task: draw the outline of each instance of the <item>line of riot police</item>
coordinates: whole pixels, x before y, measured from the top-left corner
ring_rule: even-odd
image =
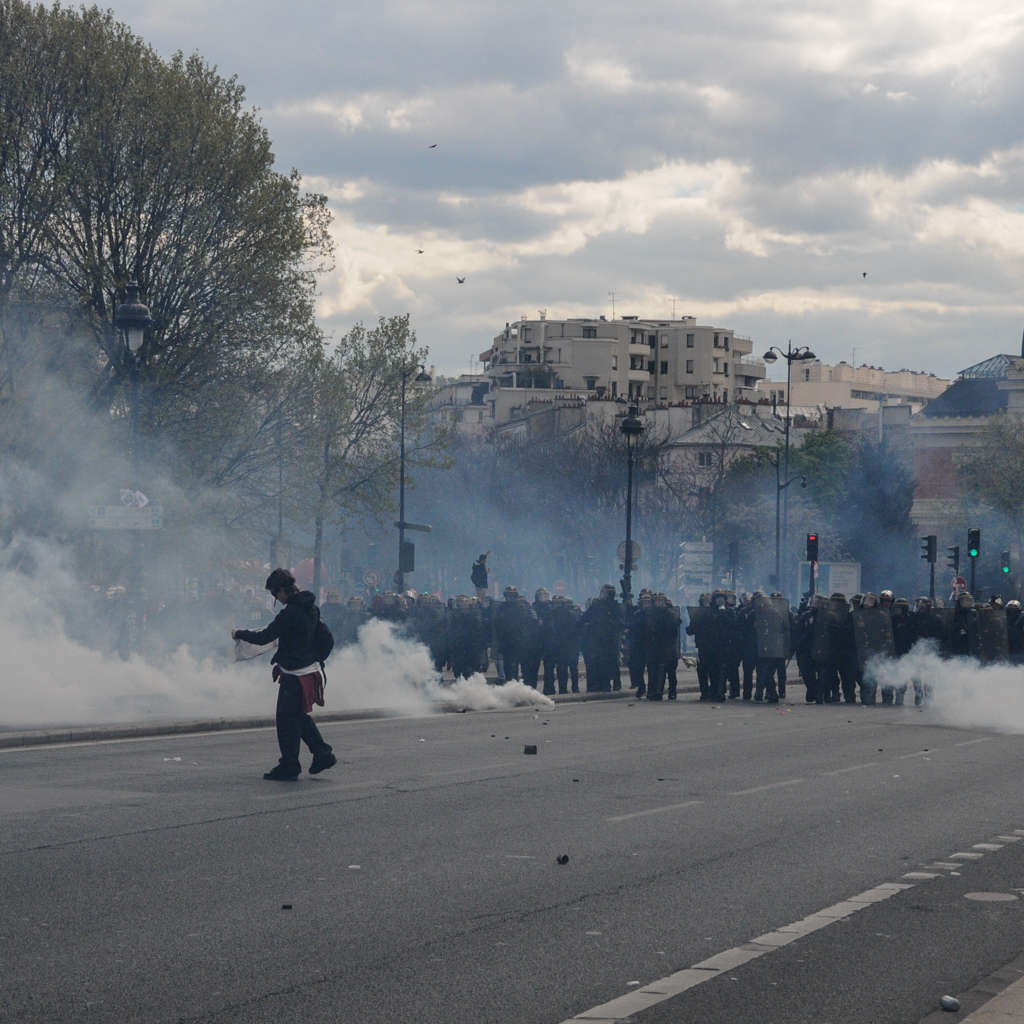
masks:
[[[532,603],[513,586],[505,588],[502,601],[459,595],[444,604],[434,595],[385,593],[374,597],[369,609],[359,596],[342,605],[336,592],[329,592],[321,612],[339,647],[356,642],[359,628],[372,617],[387,620],[429,648],[437,672],[449,668],[455,678],[467,678],[478,672],[486,674],[493,661],[497,683],[517,678],[549,695],[581,692],[579,665],[582,655],[586,692],[608,692],[621,689],[621,666],[624,660],[630,665],[631,683],[658,700],[667,680],[669,697],[676,696],[675,668],[679,659],[679,612],[661,595],[643,595],[637,610],[618,603],[613,585],[607,584],[583,609],[567,598],[539,589]],[[644,685],[645,671],[652,685]]]
[[[849,601],[842,592],[805,598],[795,613],[781,594],[735,595],[725,590],[702,596],[697,607],[688,609],[690,621],[686,632],[693,636],[698,650],[698,676],[702,700],[738,699],[742,698],[775,702],[786,695],[786,665],[794,654],[808,703],[851,703],[903,705],[907,686],[877,685],[875,674],[866,670],[872,659],[898,659],[909,653],[920,640],[930,641],[942,658],[972,657],[983,663],[1024,662],[1024,623],[1019,602],[976,604],[970,594],[960,594],[952,608],[920,597],[912,610],[907,599],[897,599],[888,589],[880,594],[855,594]],[[922,704],[929,694],[929,681],[914,679],[915,703]]]

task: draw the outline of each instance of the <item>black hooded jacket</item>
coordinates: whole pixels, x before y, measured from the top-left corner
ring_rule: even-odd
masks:
[[[287,673],[315,664],[317,660],[313,645],[314,632],[320,619],[320,612],[316,605],[314,593],[308,591],[300,591],[287,599],[287,603],[267,627],[258,631],[236,630],[236,638],[262,647],[278,639],[278,647],[271,660],[271,664],[278,664]]]

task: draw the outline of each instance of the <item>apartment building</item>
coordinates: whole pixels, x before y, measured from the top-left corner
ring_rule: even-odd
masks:
[[[669,321],[635,317],[549,320],[542,314],[536,320],[524,319],[509,324],[494,338],[491,348],[479,355],[494,389],[548,389],[578,391],[592,397],[640,400],[660,405],[707,399],[726,402],[762,396],[754,391],[765,375],[764,362],[750,358],[754,342],[726,328],[700,326],[692,316]]]
[[[830,365],[815,361],[793,364],[791,402],[793,406],[825,406],[830,409],[870,409],[877,412],[879,404],[909,406],[912,414],[916,414],[950,386],[950,382],[933,374],[908,370],[886,371],[879,367],[864,365],[856,367],[844,361]],[[764,380],[759,387],[760,394],[780,403],[785,403],[786,381]]]

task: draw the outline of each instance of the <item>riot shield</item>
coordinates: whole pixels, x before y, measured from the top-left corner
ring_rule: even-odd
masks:
[[[818,603],[815,615],[814,632],[811,654],[814,661],[823,662],[828,661],[835,646],[834,639],[839,622],[837,603],[830,600],[823,600]]]
[[[692,628],[692,634],[695,645],[699,647],[707,643],[710,631],[714,625],[713,619],[714,609],[702,606],[694,607],[687,606],[689,624]]]
[[[791,653],[790,648],[790,627],[788,611],[788,601],[781,599],[756,598],[754,613],[758,654],[758,658],[789,658]]]
[[[863,670],[869,659],[876,656],[891,658],[895,656],[893,633],[890,613],[882,607],[856,609],[852,612],[859,668]]]
[[[977,607],[974,615],[970,616],[968,630],[971,655],[983,663],[989,663],[1008,660],[1008,633],[1005,609],[1001,608]]]

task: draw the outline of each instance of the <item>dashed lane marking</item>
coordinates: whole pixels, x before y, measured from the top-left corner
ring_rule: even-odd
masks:
[[[848,767],[823,773],[822,776],[825,777],[835,776],[862,769],[872,767],[878,766],[879,762],[872,762]]]
[[[658,807],[629,813],[622,815],[606,818],[606,822],[620,822],[650,815],[669,812],[703,804],[702,800],[692,800],[686,802]]]
[[[964,741],[959,743],[953,744],[954,747],[962,747],[975,744],[992,741],[996,737],[989,736],[968,741]]]
[[[790,786],[804,782],[803,778],[798,778],[764,785],[730,793],[729,796],[736,796],[747,795]]]
[[[620,1021],[796,940],[849,917],[853,914],[913,886],[916,883],[885,883],[774,931],[759,936],[742,946],[726,950],[700,962],[594,1008],[582,1012],[562,1024],[577,1022]]]

